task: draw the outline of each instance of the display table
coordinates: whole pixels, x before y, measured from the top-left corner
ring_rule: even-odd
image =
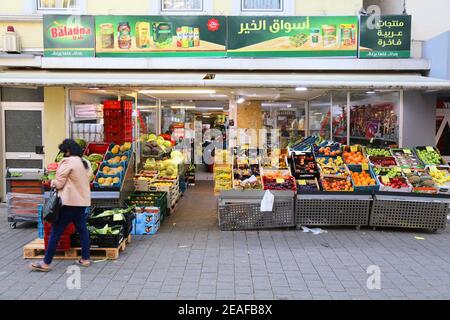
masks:
[[[426,229],[434,231],[441,229],[445,229],[447,222],[447,216],[449,212],[450,196],[441,194],[431,195],[423,195],[407,193],[401,194],[378,193],[374,195],[374,201],[371,212],[369,224],[372,227],[394,227],[407,228]]]
[[[367,226],[369,221],[370,207],[373,200],[371,194],[364,194],[340,192],[318,192],[309,194],[298,194],[296,198],[296,222],[297,228],[304,226],[355,226],[358,228],[362,226]]]
[[[262,199],[264,195],[265,191],[253,190],[245,191],[221,191],[218,202],[219,224],[221,230],[249,230],[275,228],[286,227],[291,227],[295,226],[294,213],[294,193],[290,191],[271,191],[275,197],[273,209],[271,212],[261,212],[260,208]]]

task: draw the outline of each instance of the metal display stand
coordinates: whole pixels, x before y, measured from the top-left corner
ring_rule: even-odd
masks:
[[[296,207],[295,212],[297,229],[303,226],[355,226],[359,228],[362,226],[367,226],[369,222],[370,207],[373,197],[369,194],[358,194],[339,192],[341,193],[322,193],[298,194],[296,198]]]
[[[264,195],[265,191],[221,191],[218,202],[219,226],[222,231],[239,230],[250,230],[274,228],[287,227],[291,227],[295,226],[294,213],[294,193],[289,191],[271,191],[275,197],[273,209],[271,212],[261,212],[260,208],[262,199]]]
[[[372,227],[397,227],[404,228],[425,229],[435,231],[441,229],[445,229],[447,221],[447,216],[449,212],[450,196],[438,195],[425,195],[421,196],[414,194],[383,194],[374,194],[374,202],[371,213],[369,225]]]

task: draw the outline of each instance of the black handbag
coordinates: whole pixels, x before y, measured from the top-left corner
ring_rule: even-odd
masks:
[[[50,195],[45,204],[43,210],[43,218],[45,221],[53,223],[58,221],[60,213],[62,207],[62,203],[57,191],[55,188],[51,188]]]

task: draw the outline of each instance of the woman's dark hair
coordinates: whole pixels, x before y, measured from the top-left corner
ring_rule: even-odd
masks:
[[[74,140],[70,139],[65,139],[58,147],[60,151],[61,152],[65,154],[69,152],[71,156],[79,156],[82,161],[85,168],[86,169],[90,168],[89,167],[87,162],[83,157],[83,150],[80,145],[75,142]]]

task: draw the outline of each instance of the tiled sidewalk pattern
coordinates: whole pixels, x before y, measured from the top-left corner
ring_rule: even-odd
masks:
[[[0,299],[432,299],[450,299],[450,234],[449,230],[436,234],[419,232],[342,229],[330,229],[327,234],[314,235],[295,230],[256,231],[242,232],[220,232],[217,227],[216,198],[210,193],[211,185],[203,181],[181,199],[176,213],[167,220],[158,234],[152,237],[137,236],[117,261],[100,262],[87,269],[82,269],[81,290],[67,290],[66,285],[66,268],[73,263],[69,261],[56,261],[53,271],[47,274],[29,272],[27,267],[29,262],[22,259],[22,246],[38,236],[35,227],[20,226],[15,230],[10,230],[3,208],[0,220]],[[366,285],[367,277],[366,268],[371,265],[378,265],[381,269],[381,290],[369,290]],[[426,238],[419,241],[416,236]]]

